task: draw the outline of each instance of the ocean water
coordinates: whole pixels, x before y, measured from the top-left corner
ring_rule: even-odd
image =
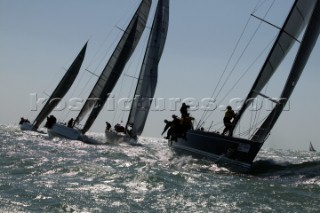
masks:
[[[210,161],[195,159],[187,155],[178,155],[168,147],[166,141],[162,139],[142,137],[140,141],[143,146],[131,146],[125,143],[118,143],[99,145],[91,145],[80,142],[63,139],[49,139],[46,135],[30,132],[21,132],[17,126],[9,126],[1,125],[0,133],[0,212],[278,212],[320,212],[320,154],[311,152],[263,149],[259,154],[251,174],[241,174],[233,173],[224,168],[218,167]],[[90,136],[97,140],[104,141],[104,134],[91,132]]]

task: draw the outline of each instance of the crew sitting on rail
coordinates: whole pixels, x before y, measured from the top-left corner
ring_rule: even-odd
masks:
[[[22,116],[19,123],[21,126],[21,124],[26,123],[30,123],[30,122],[28,119],[24,119]]]
[[[106,122],[106,127],[105,131],[111,131],[111,124],[108,122]]]
[[[114,128],[116,132],[120,133],[122,133],[120,132],[125,133],[125,127],[121,126],[118,122],[114,127]]]
[[[55,116],[51,115],[50,114],[50,118],[48,115],[47,120],[47,121],[45,125],[45,127],[49,129],[53,127],[53,126],[56,122],[56,120]]]

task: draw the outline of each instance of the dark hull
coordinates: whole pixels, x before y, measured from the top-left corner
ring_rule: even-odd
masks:
[[[199,131],[188,131],[186,134],[185,139],[179,138],[175,141],[169,140],[169,145],[176,150],[185,152],[190,153],[196,156],[209,159],[220,165],[224,166],[228,168],[233,171],[240,172],[249,172],[253,161],[261,148],[263,144],[244,139],[226,136],[221,135],[214,133]]]

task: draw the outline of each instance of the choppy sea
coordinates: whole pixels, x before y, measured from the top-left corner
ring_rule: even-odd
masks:
[[[210,161],[195,159],[187,155],[178,155],[168,147],[164,139],[142,137],[139,142],[144,146],[134,146],[124,143],[109,143],[101,145],[90,145],[82,142],[63,139],[49,139],[48,136],[32,132],[21,132],[17,126],[0,125],[0,212],[175,212],[303,212],[320,212],[320,153],[316,152],[264,149],[258,155],[251,174],[237,174],[217,166]],[[100,133],[92,133],[88,135],[99,141],[104,141],[104,135]]]

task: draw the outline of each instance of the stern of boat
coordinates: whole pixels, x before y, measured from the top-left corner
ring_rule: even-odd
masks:
[[[23,122],[25,123],[19,124],[20,128],[22,131],[29,130],[31,130],[29,131],[33,130],[33,125],[32,124],[28,122]]]
[[[128,135],[120,133],[118,133],[114,131],[110,131],[106,130],[105,132],[106,142],[111,143],[123,142],[127,142],[130,141],[130,137]]]

